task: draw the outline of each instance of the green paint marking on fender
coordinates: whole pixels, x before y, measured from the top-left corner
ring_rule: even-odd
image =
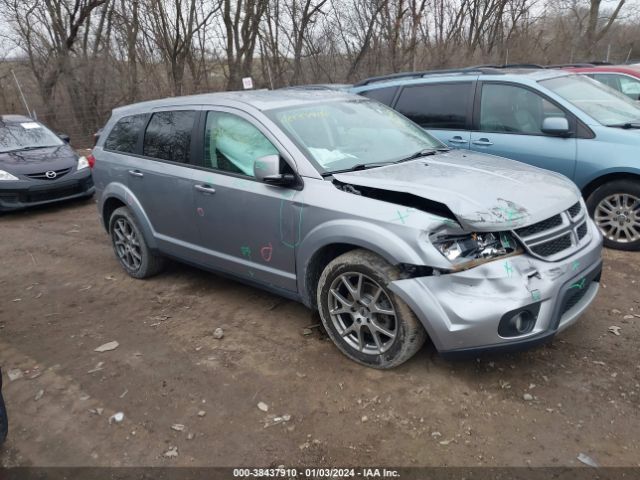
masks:
[[[576,288],[576,289],[580,290],[584,288],[586,283],[586,278],[582,278],[580,281],[575,283],[570,286],[570,289]]]

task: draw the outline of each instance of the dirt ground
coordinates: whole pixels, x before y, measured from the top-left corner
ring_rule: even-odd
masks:
[[[580,466],[576,456],[583,452],[603,466],[640,466],[640,317],[640,254],[606,251],[603,284],[596,302],[574,327],[557,336],[552,344],[526,352],[455,362],[442,360],[429,345],[408,363],[392,371],[378,371],[359,366],[339,353],[319,325],[319,317],[299,304],[194,268],[173,264],[165,273],[147,281],[132,280],[120,269],[91,200],[0,216],[0,361],[5,377],[4,393],[10,416],[9,439],[0,450],[0,463],[5,466],[141,466],[162,465],[205,466],[469,466]],[[117,349],[99,354],[93,349],[112,340],[120,343]],[[8,370],[21,369],[23,377],[9,382]],[[122,423],[108,422],[115,412],[124,412]],[[224,329],[224,339],[213,337],[217,327]],[[608,331],[610,326],[620,326],[619,336]],[[260,401],[268,405],[267,413],[256,407]],[[173,446],[177,455],[164,456]]]

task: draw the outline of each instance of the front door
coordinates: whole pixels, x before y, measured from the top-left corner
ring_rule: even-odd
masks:
[[[561,137],[543,134],[541,130],[543,120],[547,117],[566,117],[574,133],[576,128],[576,120],[567,112],[554,103],[535,92],[521,86],[503,83],[484,83],[481,88],[480,100],[476,102],[475,121],[476,128],[471,133],[471,150],[509,158],[542,168],[558,172],[572,179],[574,178],[577,146],[575,133],[568,137]]]
[[[203,170],[195,187],[195,208],[199,233],[199,244],[207,256],[206,262],[213,268],[265,284],[292,291],[296,291],[295,250],[299,241],[294,223],[301,221],[303,206],[300,202],[301,191],[268,185],[254,179],[253,165],[260,157],[281,153],[258,125],[242,114],[223,111],[211,111],[207,114],[204,136]]]

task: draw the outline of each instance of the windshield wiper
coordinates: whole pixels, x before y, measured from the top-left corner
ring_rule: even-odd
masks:
[[[369,169],[392,164],[396,162],[378,162],[376,163],[367,163],[357,164],[352,167],[345,169],[331,171],[325,172],[321,174],[323,177],[327,177],[336,174],[349,172]]]
[[[43,145],[41,146],[27,146],[20,149],[21,150],[32,150],[46,148],[58,147],[55,145]]]
[[[636,121],[635,121],[617,124],[612,124],[606,126],[626,129],[640,129],[640,120]]]
[[[424,149],[416,152],[408,156],[402,158],[393,162],[396,164],[405,162],[420,158],[426,156],[434,155],[438,153],[443,152],[449,151],[449,149],[444,147],[429,149]]]

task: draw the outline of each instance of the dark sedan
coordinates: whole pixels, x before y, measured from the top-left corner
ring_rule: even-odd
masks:
[[[90,163],[91,158],[79,157],[68,144],[42,124],[27,117],[16,115],[1,115],[0,120],[0,212],[19,209],[31,206],[46,204],[74,198],[89,197],[93,195],[95,190],[91,176]]]

